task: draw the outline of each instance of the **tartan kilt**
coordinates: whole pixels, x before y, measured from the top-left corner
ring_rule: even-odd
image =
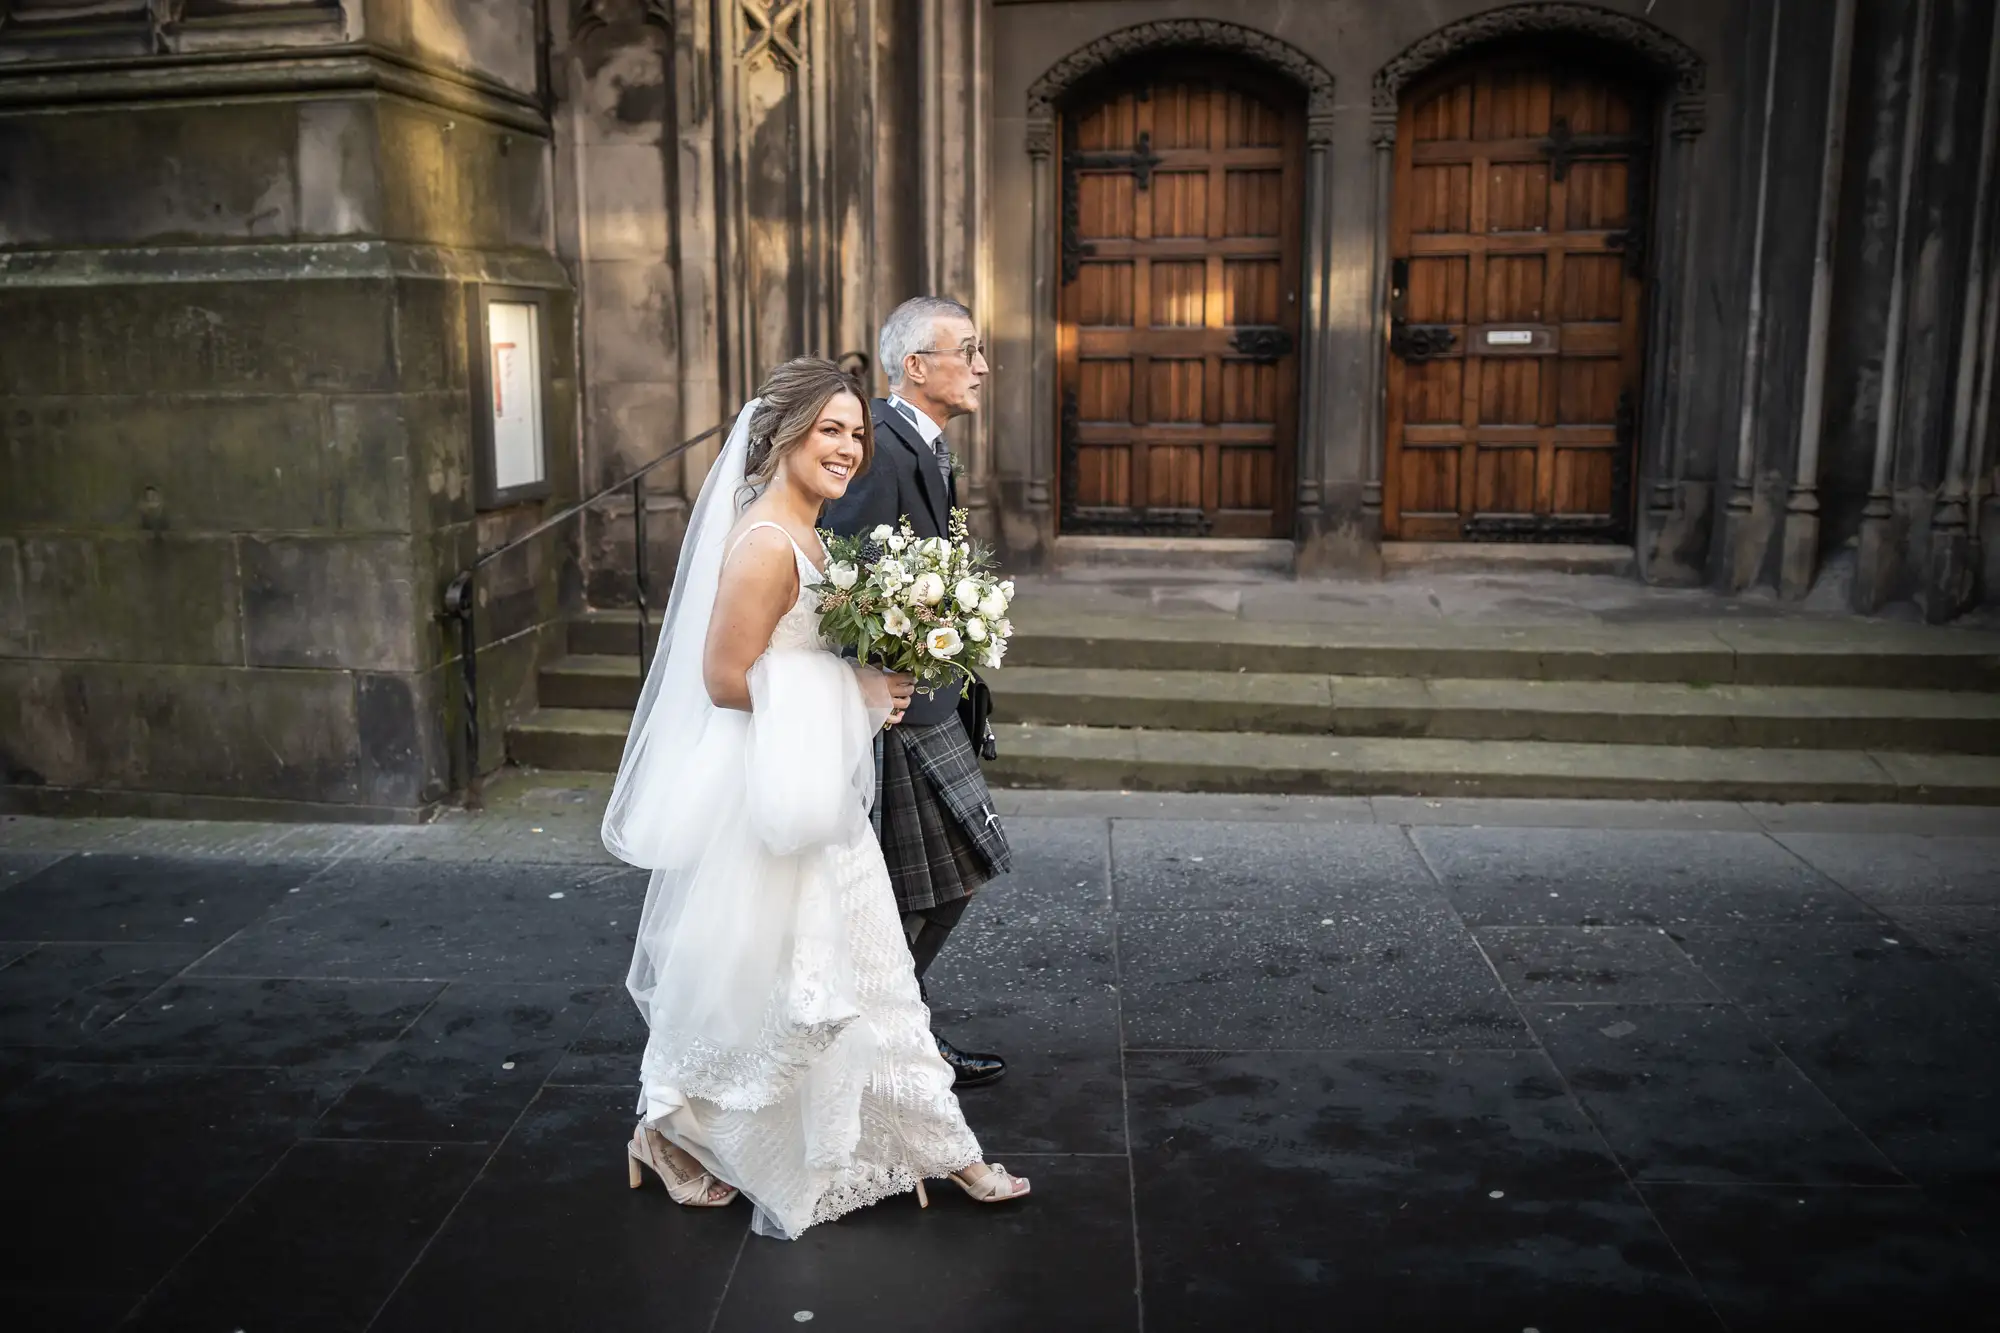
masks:
[[[929,726],[898,725],[877,736],[878,793],[871,815],[901,913],[929,910],[969,896],[981,885],[1011,868],[1011,852],[963,724],[955,717]]]

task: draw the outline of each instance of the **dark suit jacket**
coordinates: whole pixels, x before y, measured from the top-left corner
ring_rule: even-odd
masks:
[[[931,448],[924,441],[916,426],[882,398],[870,402],[875,442],[874,459],[866,472],[851,482],[844,496],[828,505],[822,516],[821,525],[840,535],[866,534],[881,523],[896,527],[906,515],[917,538],[946,536],[950,511],[955,501],[955,482],[946,484]],[[958,693],[941,689],[932,697],[917,693],[905,715],[907,725],[934,725],[956,716]]]

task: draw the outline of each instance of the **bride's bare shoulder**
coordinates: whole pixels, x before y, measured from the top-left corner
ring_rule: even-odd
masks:
[[[796,582],[797,572],[791,539],[783,529],[758,518],[753,512],[745,514],[728,536],[722,573],[725,580],[742,584],[790,585]]]

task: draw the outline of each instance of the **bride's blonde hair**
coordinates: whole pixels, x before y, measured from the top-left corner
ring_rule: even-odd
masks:
[[[861,405],[864,426],[861,461],[853,476],[866,471],[874,456],[873,428],[866,393],[851,375],[833,362],[819,357],[798,357],[775,368],[754,396],[761,400],[748,425],[748,445],[745,463],[745,492],[738,497],[739,506],[770,483],[788,453],[799,446],[819,420],[827,403],[837,394],[852,394]]]

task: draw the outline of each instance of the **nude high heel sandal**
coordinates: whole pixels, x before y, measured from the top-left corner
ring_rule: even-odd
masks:
[[[1000,1203],[1029,1196],[1030,1190],[1028,1178],[1011,1176],[1000,1163],[989,1164],[988,1173],[973,1182],[959,1172],[951,1172],[947,1178],[959,1185],[974,1202],[984,1204]],[[926,1208],[930,1205],[922,1178],[916,1181],[916,1192],[921,1206]],[[1021,1186],[1018,1190],[1013,1187],[1016,1181]]]
[[[665,1152],[655,1153],[645,1126],[641,1124],[627,1145],[629,1187],[635,1189],[642,1187],[644,1176],[642,1168],[650,1168],[665,1187],[672,1202],[689,1207],[725,1207],[734,1201],[739,1192],[705,1171],[691,1178],[682,1179],[677,1173],[671,1155]],[[727,1190],[725,1194],[715,1195],[717,1188]]]

